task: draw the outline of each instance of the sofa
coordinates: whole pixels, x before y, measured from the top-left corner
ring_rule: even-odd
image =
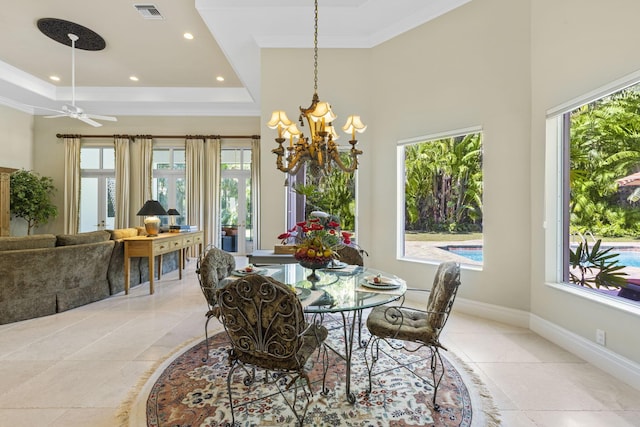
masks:
[[[70,235],[59,235],[47,234],[19,237],[0,237],[0,325],[27,319],[49,315],[100,300],[124,291],[124,246],[123,239],[140,233],[139,228],[81,233]],[[131,258],[131,266],[130,283],[132,287],[149,280],[148,259]],[[178,252],[163,255],[162,268],[163,273],[177,269],[179,264]]]

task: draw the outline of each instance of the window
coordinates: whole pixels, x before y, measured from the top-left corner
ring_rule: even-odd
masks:
[[[113,229],[115,224],[115,151],[113,147],[89,147],[81,147],[80,158],[81,177],[80,192],[80,207],[79,232],[85,232],[106,229]]]
[[[416,260],[439,262],[445,260],[452,260],[471,265],[482,265],[483,260],[482,241],[482,201],[483,185],[482,162],[482,135],[478,129],[467,129],[461,131],[417,138],[399,143],[398,150],[400,209],[399,257]]]
[[[347,173],[337,168],[332,169],[330,173],[325,176],[320,176],[311,172],[309,167],[305,164],[296,175],[287,177],[289,190],[287,199],[288,207],[288,222],[287,226],[290,230],[296,223],[304,220],[313,211],[321,211],[329,213],[337,217],[343,230],[356,232],[356,176],[357,172]],[[350,163],[350,157],[348,152],[340,152],[341,159],[346,166]]]
[[[222,249],[229,252],[235,252],[242,254],[253,251],[253,223],[251,167],[252,159],[250,148],[234,147],[236,148],[222,148],[221,153],[221,187],[220,191],[222,238]]]
[[[159,201],[162,206],[166,209],[175,208],[181,215],[175,217],[176,224],[185,224],[186,218],[186,201],[185,197],[186,185],[185,179],[186,175],[185,148],[157,148],[153,150],[153,167],[152,198]],[[168,216],[160,217],[163,225],[168,225]]]
[[[640,280],[640,244],[636,241],[640,231],[640,179],[634,179],[634,174],[640,171],[640,84],[636,84],[619,90],[573,108],[556,117],[559,128],[561,154],[563,170],[561,235],[562,281],[589,288],[594,288],[609,295],[634,296],[638,300],[640,292],[621,289],[629,281]]]

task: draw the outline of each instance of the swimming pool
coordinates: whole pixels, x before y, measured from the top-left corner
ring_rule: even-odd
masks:
[[[614,247],[610,253],[614,253],[618,254],[617,260],[619,264],[630,267],[640,267],[640,247]],[[440,248],[475,261],[483,262],[483,246],[452,246],[446,246]],[[601,247],[605,249],[609,247]]]

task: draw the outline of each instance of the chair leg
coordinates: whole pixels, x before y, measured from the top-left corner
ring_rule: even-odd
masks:
[[[379,338],[371,336],[368,342],[365,347],[364,352],[364,357],[367,368],[368,376],[368,387],[367,394],[371,393],[372,389],[372,372],[377,361],[379,357]],[[368,353],[370,353],[371,359],[371,364],[369,364],[369,360],[367,356]]]
[[[434,392],[432,401],[434,409],[438,412],[440,411],[440,406],[436,402],[438,388],[441,382],[444,375],[444,367],[440,353],[438,347],[432,347],[432,354],[430,366],[433,382]],[[437,373],[438,363],[440,366],[440,372],[437,378]]]
[[[229,401],[229,405],[231,413],[232,419],[231,426],[235,426],[235,417],[233,405],[233,400],[231,386],[233,374],[238,365],[238,364],[234,362],[229,371],[227,379],[227,388]]]
[[[211,319],[212,316],[207,316],[207,320],[205,324],[205,336],[206,350],[205,357],[202,358],[202,362],[206,362],[208,359],[209,353],[209,349],[208,330],[208,324]]]

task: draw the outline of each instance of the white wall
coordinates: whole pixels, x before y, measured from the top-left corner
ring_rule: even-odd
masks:
[[[532,2],[532,79],[531,211],[532,279],[532,313],[589,341],[594,341],[597,327],[607,332],[607,348],[633,361],[640,362],[640,310],[628,312],[545,285],[545,241],[544,220],[552,227],[551,219],[544,216],[545,203],[553,203],[552,194],[545,194],[545,116],[547,111],[599,88],[640,69],[640,57],[637,53],[638,38],[637,19],[640,14],[640,3],[633,0],[610,0],[605,3],[595,0],[536,0]]]

